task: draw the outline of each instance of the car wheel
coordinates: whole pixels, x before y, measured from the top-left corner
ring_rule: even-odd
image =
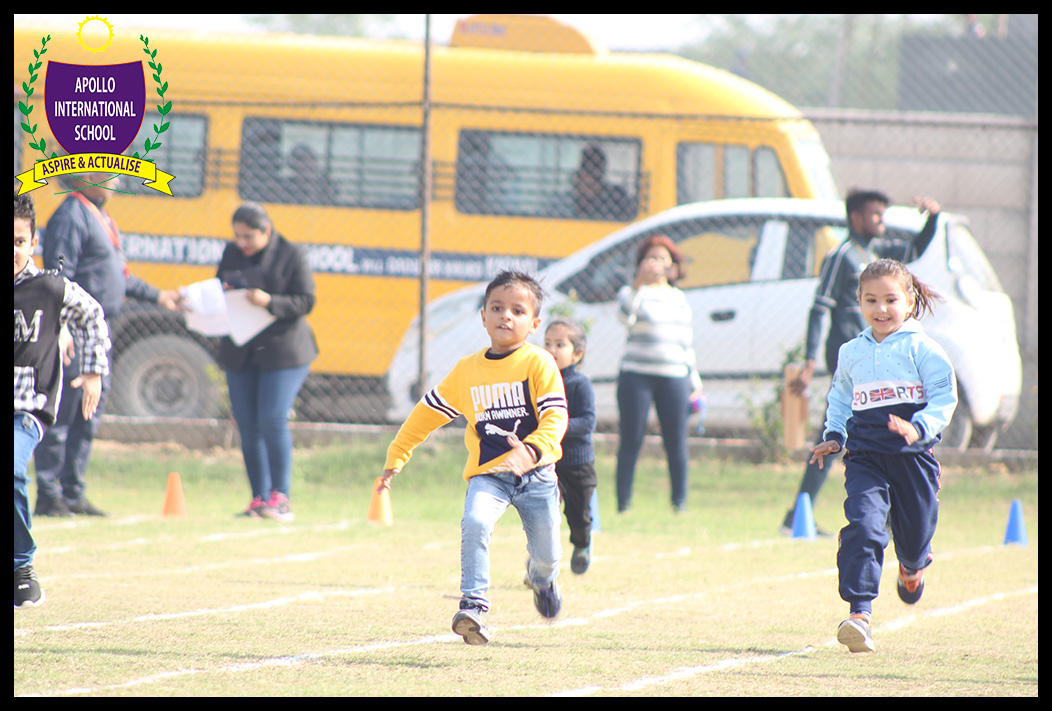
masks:
[[[961,398],[950,422],[942,432],[941,446],[956,451],[964,451],[969,447],[973,433],[973,425],[970,410],[965,400]]]
[[[992,451],[997,441],[1000,428],[997,424],[982,426],[974,426],[970,444],[970,448],[977,449],[987,452]]]

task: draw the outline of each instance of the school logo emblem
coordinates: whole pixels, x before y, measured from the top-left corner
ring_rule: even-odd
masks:
[[[69,154],[92,153],[123,154],[133,142],[142,124],[145,107],[145,80],[141,61],[112,65],[90,66],[70,64],[50,61],[46,70],[45,91],[45,108],[49,127],[56,140]]]
[[[48,178],[75,173],[119,173],[142,179],[144,185],[167,195],[173,194],[168,184],[175,176],[158,169],[149,153],[162,145],[161,134],[168,130],[172,103],[164,98],[169,86],[162,78],[163,66],[157,59],[157,49],[150,49],[148,37],[140,36],[161,103],[157,107],[161,123],[153,123],[154,139],[146,138],[142,157],[137,150],[131,157],[126,155],[143,125],[147,111],[147,89],[143,60],[108,65],[80,65],[46,60],[50,37],[45,35],[29,66],[29,81],[22,84],[26,101],[19,101],[23,131],[30,136],[29,147],[40,154],[33,169],[16,176],[21,182],[20,194],[46,186]],[[101,17],[88,17],[82,24],[78,37],[81,45],[95,53],[108,49],[113,27]],[[85,43],[84,26],[94,21],[104,23],[110,37],[97,49]],[[59,155],[41,134],[33,112],[40,109],[55,140],[67,155]],[[42,68],[44,73],[43,96],[34,98]],[[91,187],[92,183],[81,178],[77,188]]]

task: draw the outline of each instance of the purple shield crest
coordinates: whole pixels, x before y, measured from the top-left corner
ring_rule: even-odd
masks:
[[[51,61],[47,64],[45,84],[45,110],[52,134],[67,153],[98,153],[121,154],[132,144],[140,129],[144,117],[146,100],[145,79],[142,65],[139,61],[113,65],[78,65]]]

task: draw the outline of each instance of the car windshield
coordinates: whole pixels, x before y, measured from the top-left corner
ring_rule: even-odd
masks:
[[[950,269],[955,272],[961,272],[977,280],[986,291],[1003,292],[1003,288],[992,267],[966,225],[956,222],[948,226],[948,252]]]

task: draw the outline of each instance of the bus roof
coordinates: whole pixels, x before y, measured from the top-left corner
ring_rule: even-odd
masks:
[[[458,46],[433,46],[433,103],[467,107],[663,116],[712,116],[770,118],[800,118],[800,112],[783,100],[755,84],[727,72],[671,55],[622,53],[599,51],[552,52]],[[149,30],[148,37],[171,88],[165,96],[176,104],[213,103],[348,104],[418,104],[422,94],[422,43],[396,40],[369,40],[284,34],[232,35]],[[45,59],[78,64],[114,64],[144,58],[138,31],[127,29],[117,34],[108,50],[92,54],[73,41],[50,42]],[[27,77],[26,66],[48,29],[15,27],[15,98]]]

